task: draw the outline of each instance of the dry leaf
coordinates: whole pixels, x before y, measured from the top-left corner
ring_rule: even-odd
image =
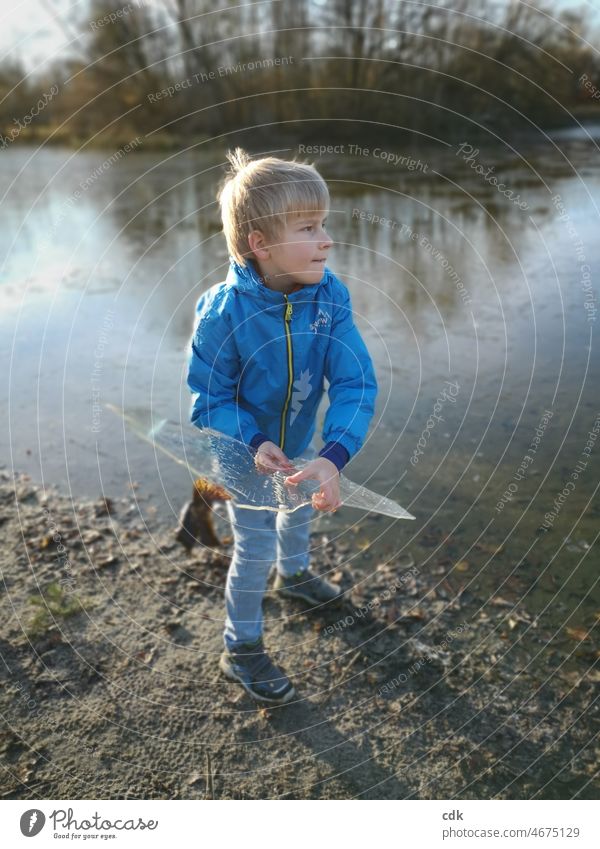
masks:
[[[497,596],[491,599],[490,604],[501,607],[513,607],[514,605],[513,603],[499,596]]]
[[[114,555],[109,555],[104,558],[96,560],[95,564],[97,568],[105,568],[110,566],[115,565],[119,562],[117,557]]]
[[[476,544],[476,548],[484,553],[494,555],[498,555],[504,551],[504,545],[497,546],[492,544],[482,543]]]
[[[422,620],[425,618],[423,612],[418,608],[414,608],[403,615],[401,618],[406,619],[411,619]]]
[[[589,639],[589,635],[587,630],[582,627],[576,627],[574,628],[570,627],[566,627],[566,632],[572,639],[580,641],[587,640]]]
[[[157,650],[153,649],[147,651],[142,651],[136,654],[136,658],[141,661],[145,664],[150,664],[153,659]]]

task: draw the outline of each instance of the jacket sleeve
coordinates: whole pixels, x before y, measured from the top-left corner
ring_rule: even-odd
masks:
[[[336,442],[345,447],[351,458],[361,449],[375,409],[375,400],[378,388],[372,361],[362,337],[354,324],[350,295],[346,286],[339,283],[342,292],[340,300],[333,308],[332,329],[325,362],[325,376],[329,383],[328,395],[330,404],[325,417],[322,436],[325,443]]]
[[[237,389],[241,369],[232,328],[227,316],[222,292],[215,294],[209,290],[199,300],[196,308],[197,320],[188,357],[187,383],[192,393],[191,422],[200,428],[211,428],[248,444],[260,430],[253,416],[237,404]]]

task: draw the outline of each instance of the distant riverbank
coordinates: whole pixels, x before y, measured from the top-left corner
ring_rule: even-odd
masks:
[[[68,126],[55,126],[32,124],[21,130],[17,138],[4,148],[16,145],[45,145],[69,147],[74,150],[115,150],[131,142],[132,138],[140,136],[142,140],[139,149],[147,151],[178,151],[215,145],[215,139],[208,134],[196,133],[178,133],[174,131],[153,131],[149,133],[141,133],[132,125],[130,130],[108,130],[89,137],[79,136]],[[309,128],[295,125],[287,131],[285,127],[256,129],[253,133],[252,144],[258,149],[266,144],[272,147],[292,143],[300,147],[304,144],[310,146],[311,139],[318,136],[321,144],[341,144],[348,143],[347,127],[323,120],[311,122]],[[359,123],[352,135],[352,143],[377,145],[383,142],[396,148],[400,142],[407,145],[418,144],[420,134],[398,128],[387,126],[379,127],[376,135],[369,137],[369,127],[362,128]],[[600,125],[600,106],[578,106],[574,107],[570,115],[566,115],[563,123],[541,128],[542,132],[578,132],[580,125],[592,127]],[[498,143],[498,135],[516,143],[539,138],[540,131],[534,130],[511,138],[510,127],[474,125],[469,130],[469,139],[480,144]],[[445,142],[459,142],[464,139],[465,131],[452,126],[444,128],[443,138]],[[4,137],[10,132],[10,127],[6,125],[1,132]],[[235,144],[233,140],[222,144],[224,150],[226,146]],[[241,144],[249,144],[247,139],[240,137]]]

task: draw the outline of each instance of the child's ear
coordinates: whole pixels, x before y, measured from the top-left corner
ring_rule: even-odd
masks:
[[[264,234],[259,230],[252,230],[248,236],[248,243],[251,250],[256,258],[263,261],[269,259],[270,255],[270,252],[267,246]]]

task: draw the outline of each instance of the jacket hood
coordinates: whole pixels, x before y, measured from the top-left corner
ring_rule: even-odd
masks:
[[[245,266],[240,265],[234,258],[229,256],[230,264],[226,279],[226,284],[233,286],[239,290],[273,303],[281,303],[284,299],[283,293],[268,288],[261,280],[252,262]],[[295,300],[306,300],[308,295],[311,300],[322,285],[331,277],[331,272],[325,267],[323,276],[317,284],[304,285],[301,289],[288,295],[288,299]]]

